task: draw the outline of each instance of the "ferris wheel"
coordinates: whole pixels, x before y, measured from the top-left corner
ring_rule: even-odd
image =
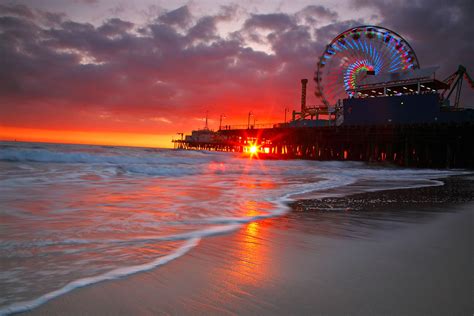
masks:
[[[338,100],[353,96],[353,91],[366,76],[419,68],[418,60],[414,51],[405,39],[396,33],[388,29],[377,26],[359,26],[348,30],[338,35],[328,44],[317,65],[314,79],[316,83],[316,94],[326,106],[331,107],[335,105]]]

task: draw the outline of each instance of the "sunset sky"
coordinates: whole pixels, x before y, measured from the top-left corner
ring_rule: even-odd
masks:
[[[217,130],[220,114],[226,115],[223,124],[246,124],[248,111],[252,111],[258,123],[283,122],[285,106],[297,110],[300,97],[300,78],[313,78],[316,63],[326,44],[339,33],[351,27],[364,24],[375,24],[392,29],[408,40],[415,51],[422,67],[440,65],[437,75],[442,79],[456,70],[458,64],[463,64],[473,74],[474,1],[409,0],[405,1],[352,0],[342,1],[308,1],[304,0],[282,1],[244,1],[60,0],[46,0],[10,1],[0,0],[0,140],[14,140],[171,147],[170,139],[178,132],[187,132],[204,126],[203,118],[208,110],[210,127]],[[313,94],[314,82],[309,80],[308,104],[318,103]],[[464,95],[464,106],[474,106],[472,93]]]

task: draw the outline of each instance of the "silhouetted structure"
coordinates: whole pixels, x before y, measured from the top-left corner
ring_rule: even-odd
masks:
[[[247,126],[220,128],[218,132],[213,132],[208,129],[193,132],[183,140],[174,140],[175,148],[243,152],[250,152],[250,148],[257,146],[259,158],[284,159],[348,160],[375,162],[387,162],[407,167],[474,168],[474,110],[460,107],[460,97],[463,78],[473,88],[473,81],[461,64],[454,73],[441,82],[434,74],[438,67],[420,69],[417,57],[410,45],[398,34],[385,28],[374,26],[359,26],[341,33],[327,46],[318,63],[315,77],[316,95],[321,101],[322,105],[306,105],[307,79],[301,79],[301,105],[300,112],[293,111],[292,121],[273,124],[270,128],[250,125],[250,111]],[[454,95],[454,103],[449,101]]]

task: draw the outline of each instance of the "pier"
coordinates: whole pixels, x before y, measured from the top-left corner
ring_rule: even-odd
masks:
[[[374,162],[384,162],[406,167],[449,168],[474,168],[474,150],[472,138],[474,134],[474,124],[468,122],[452,124],[422,124],[404,125],[320,127],[296,128],[284,127],[253,129],[236,129],[222,130],[215,133],[215,137],[206,141],[180,140],[174,140],[175,148],[198,150],[206,150],[248,153],[252,146],[256,146],[257,150],[256,155],[261,159],[300,159],[323,160],[344,160]]]

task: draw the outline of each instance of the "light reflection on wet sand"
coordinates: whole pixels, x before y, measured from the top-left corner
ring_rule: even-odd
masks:
[[[203,280],[209,290],[194,293],[191,300],[184,298],[177,311],[185,310],[200,313],[250,313],[254,314],[320,313],[331,314],[350,313],[358,315],[376,311],[386,314],[399,311],[409,315],[469,310],[471,305],[469,297],[469,281],[464,277],[469,274],[468,266],[469,232],[471,225],[466,219],[471,218],[468,205],[454,206],[450,204],[439,204],[440,195],[437,189],[427,189],[421,191],[433,191],[432,202],[420,207],[417,203],[423,195],[398,191],[384,195],[374,193],[369,195],[377,198],[366,203],[381,203],[383,199],[393,200],[398,198],[405,202],[388,209],[384,207],[363,211],[339,211],[293,212],[283,217],[251,223],[244,226],[237,234],[214,241],[203,242],[202,248],[196,251],[205,259],[219,261],[219,266],[205,260],[204,265],[209,265],[209,279]],[[248,203],[248,215],[252,215],[253,203]],[[435,303],[433,297],[444,296]],[[408,196],[414,204],[407,204]],[[450,214],[457,209],[458,214]]]
[[[345,221],[342,225],[333,220],[325,221],[311,230],[305,229],[314,225],[314,221],[305,222],[302,214],[246,224],[235,234],[203,240],[199,246],[184,257],[151,272],[136,275],[124,280],[105,283],[76,291],[35,310],[32,314],[67,313],[80,311],[85,313],[116,312],[131,314],[264,314],[268,315],[307,314],[346,314],[365,315],[371,311],[378,314],[399,313],[409,315],[446,313],[450,311],[462,311],[469,308],[469,280],[464,278],[468,272],[466,250],[470,247],[466,243],[467,233],[470,229],[469,216],[465,207],[454,208],[450,210],[458,209],[459,214],[443,213],[421,222],[398,222],[397,229],[385,230],[384,226],[364,226],[363,221]],[[355,231],[370,229],[370,238],[359,239],[341,232],[348,229]]]

